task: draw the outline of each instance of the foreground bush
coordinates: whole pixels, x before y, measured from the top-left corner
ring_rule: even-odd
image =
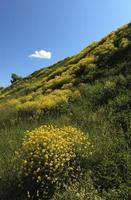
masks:
[[[90,155],[90,144],[86,135],[79,130],[75,128],[70,127],[70,126],[62,128],[58,128],[51,126],[42,126],[42,127],[35,129],[31,132],[27,131],[27,133],[24,139],[21,149],[18,154],[21,162],[20,163],[19,175],[21,182],[21,186],[23,191],[29,199],[46,199],[52,196],[55,191],[66,186],[66,184],[77,178],[81,174],[80,161],[86,158]]]
[[[90,177],[90,172],[85,172],[87,173],[84,173],[83,177],[78,180],[80,181],[77,181],[69,186],[64,190],[61,192],[57,192],[54,196],[52,200],[106,200],[103,196],[103,198],[99,195],[97,190],[94,188],[93,183]]]

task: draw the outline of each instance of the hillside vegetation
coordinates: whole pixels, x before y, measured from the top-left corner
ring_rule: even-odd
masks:
[[[1,88],[0,93],[0,199],[5,200],[43,199],[62,200],[124,200],[131,200],[131,183],[130,179],[131,171],[131,109],[130,111],[131,103],[131,23],[125,25],[117,30],[112,32],[101,40],[93,43],[76,55],[65,59],[49,67],[41,69],[24,78],[12,82],[10,86],[6,88]],[[63,155],[59,161],[54,159],[59,155]],[[78,138],[87,137],[87,139],[75,139],[74,132]],[[57,170],[52,174],[50,167]],[[50,146],[51,140],[54,141],[54,145]],[[27,166],[32,163],[32,168]],[[45,156],[43,160],[43,156],[47,155],[47,162]],[[37,156],[35,156],[38,149],[39,149]],[[35,178],[32,177],[35,172]]]

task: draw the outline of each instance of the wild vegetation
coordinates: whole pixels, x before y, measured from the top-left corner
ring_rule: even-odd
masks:
[[[131,171],[131,105],[131,22],[108,35],[98,42],[95,42],[76,55],[65,59],[49,67],[36,71],[27,77],[18,79],[12,83],[9,87],[0,89],[0,199],[5,200],[41,199],[62,200],[70,199],[71,200],[131,200],[131,183],[130,179]]]

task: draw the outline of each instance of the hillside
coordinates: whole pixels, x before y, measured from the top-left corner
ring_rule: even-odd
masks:
[[[0,177],[1,177],[0,196],[2,200],[9,198],[16,185],[11,187],[12,181],[12,170],[15,164],[13,159],[15,150],[19,148],[26,129],[30,130],[42,124],[49,124],[61,127],[68,125],[81,129],[84,133],[88,133],[95,150],[93,156],[88,160],[84,171],[90,172],[91,183],[86,184],[83,180],[77,182],[81,185],[71,193],[68,188],[61,193],[53,197],[54,199],[77,199],[71,195],[77,192],[81,194],[84,189],[85,185],[90,200],[98,199],[127,200],[131,199],[130,186],[131,159],[130,152],[131,138],[130,134],[131,128],[131,114],[130,110],[131,102],[131,23],[130,23],[112,32],[101,40],[93,43],[84,49],[76,55],[67,58],[49,67],[41,69],[24,78],[13,83],[8,87],[0,90]],[[12,196],[12,200],[19,199],[22,197]],[[89,184],[93,184],[93,192]],[[86,193],[82,200],[87,199]],[[82,191],[77,191],[80,186]],[[4,190],[8,190],[7,194]]]

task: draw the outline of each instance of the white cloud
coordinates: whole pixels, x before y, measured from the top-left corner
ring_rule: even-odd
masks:
[[[32,54],[28,56],[31,58],[35,58],[46,59],[51,59],[52,54],[51,53],[51,52],[43,50],[38,50],[40,51],[36,51]]]

